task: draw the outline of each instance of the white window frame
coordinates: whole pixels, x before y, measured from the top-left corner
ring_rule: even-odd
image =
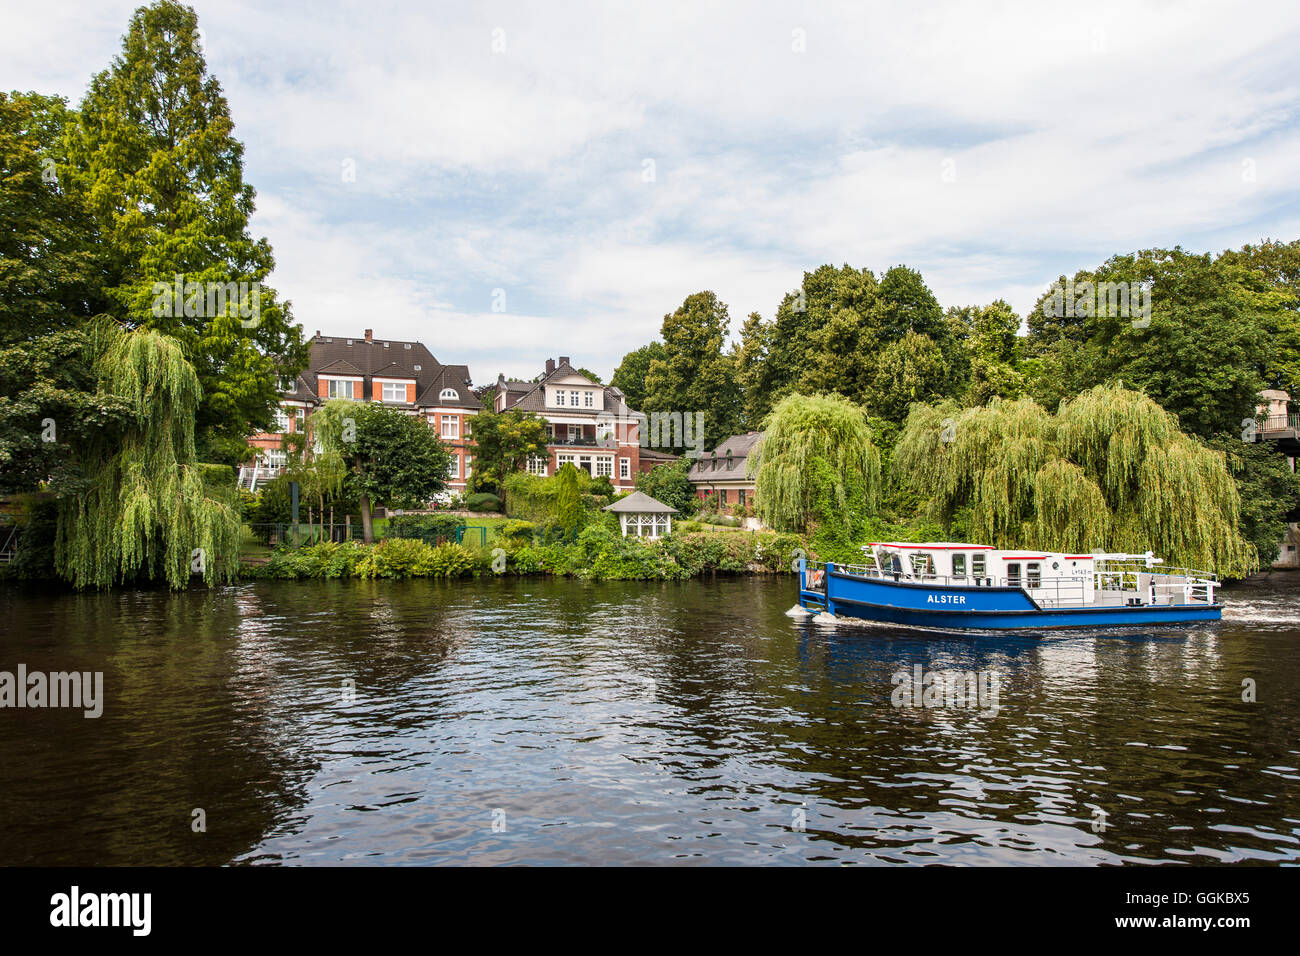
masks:
[[[555,402],[554,403],[557,407],[561,407],[565,406],[565,391],[562,389],[557,389],[554,393]]]
[[[619,476],[620,480],[629,480],[631,476],[630,470],[631,468],[631,463],[629,458],[623,457],[619,459]]]
[[[351,399],[355,399],[355,381],[351,379],[339,379],[331,378],[327,380],[327,394],[330,399],[340,398]]]
[[[612,477],[614,469],[614,459],[610,456],[600,456],[595,459],[595,477]]]
[[[470,479],[472,472],[472,463],[473,459],[471,455],[466,454],[464,457],[464,479]]]
[[[381,382],[381,392],[382,400],[386,402],[406,402],[408,389],[406,383],[392,382]],[[394,391],[390,396],[390,390]]]
[[[459,399],[459,395],[456,389],[452,388],[444,388],[439,395],[439,400],[444,401],[456,401]]]
[[[290,416],[288,410],[283,407],[278,407],[275,413],[275,430],[279,433],[288,433],[290,429]]]
[[[589,408],[594,408],[594,392],[589,390],[588,391],[584,391],[583,396],[584,407]]]
[[[449,478],[453,480],[459,480],[461,476],[460,473],[460,457],[456,455],[451,455],[451,466],[449,470]]]
[[[570,403],[572,407],[579,407],[579,390],[570,390]]]
[[[458,440],[460,436],[459,431],[459,416],[453,415],[442,415],[440,418],[440,438],[446,439]]]

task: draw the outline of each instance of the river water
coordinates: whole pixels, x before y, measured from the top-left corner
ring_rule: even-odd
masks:
[[[72,709],[0,709],[0,864],[663,864],[832,863],[1061,864],[1290,862],[1300,856],[1300,575],[1276,575],[1227,589],[1225,621],[1184,629],[989,636],[931,634],[862,626],[827,628],[786,616],[796,597],[792,577],[723,578],[671,584],[502,579],[467,582],[261,582],[183,593],[136,591],[83,595],[0,590],[0,671],[103,671],[103,716],[93,720]],[[984,696],[907,707],[892,675],[970,673]]]

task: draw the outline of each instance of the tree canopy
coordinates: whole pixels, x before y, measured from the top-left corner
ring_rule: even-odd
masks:
[[[868,519],[876,512],[881,490],[880,454],[873,442],[863,409],[839,395],[803,395],[796,393],[783,398],[766,419],[764,437],[755,456],[751,453],[749,467],[756,480],[755,505],[759,518],[778,531],[813,530],[812,542],[820,557],[846,561],[855,556],[854,547],[860,543]]]
[[[925,496],[929,513],[947,526],[959,525],[959,535],[1001,548],[1031,547],[1067,551],[1100,549],[1136,553],[1152,550],[1172,564],[1239,576],[1258,564],[1255,548],[1243,538],[1240,525],[1240,495],[1223,456],[1180,430],[1178,419],[1143,394],[1113,386],[1097,386],[1069,401],[1054,416],[1029,398],[1008,401],[996,398],[985,406],[959,409],[955,406],[915,405],[896,446],[892,479]]]

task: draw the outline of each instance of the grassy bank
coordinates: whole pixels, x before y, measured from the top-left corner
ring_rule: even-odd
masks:
[[[622,537],[603,526],[588,527],[575,540],[544,543],[501,534],[504,522],[493,522],[487,547],[452,544],[430,545],[415,539],[389,539],[369,546],[356,542],[328,543],[273,551],[264,564],[245,563],[240,577],[262,579],[367,578],[458,578],[494,574],[570,576],[598,580],[681,580],[705,574],[791,573],[793,561],[802,553],[803,541],[798,536],[768,532],[706,531],[676,534],[657,540]]]

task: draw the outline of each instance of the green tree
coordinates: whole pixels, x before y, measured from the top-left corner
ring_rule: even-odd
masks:
[[[1240,495],[1224,457],[1181,431],[1178,419],[1142,394],[1113,386],[1099,386],[1063,404],[1055,416],[1028,398],[960,409],[954,405],[915,405],[894,451],[891,479],[923,497],[927,516],[951,526],[959,514],[971,537],[999,548],[1029,547],[1063,551],[1102,550],[1142,553],[1151,549],[1174,565],[1209,569],[1237,577],[1257,567],[1256,551],[1240,534]]]
[[[769,415],[755,465],[751,454],[750,467],[756,479],[755,506],[760,519],[779,531],[810,531],[812,546],[820,558],[840,561],[851,560],[879,501],[881,486],[880,456],[867,425],[865,411],[840,395],[805,396],[795,393],[781,400]]]
[[[265,283],[275,263],[268,242],[251,236],[247,225],[254,208],[254,189],[243,180],[242,145],[235,139],[228,105],[216,79],[208,76],[194,9],[168,0],[161,0],[133,14],[120,56],[92,80],[68,139],[69,186],[89,211],[98,230],[106,294],[115,316],[131,327],[150,327],[178,340],[198,375],[204,393],[198,413],[198,445],[207,458],[236,463],[247,455],[246,435],[269,426],[279,399],[278,380],[305,367],[307,349],[287,307]],[[172,294],[177,275],[183,284],[180,299]],[[219,286],[226,301],[206,290]]]
[[[201,391],[197,377],[175,341],[146,329],[124,334],[110,322],[101,322],[91,336],[89,361],[95,366],[99,390],[126,403],[130,416],[122,428],[104,428],[74,451],[82,478],[79,489],[60,498],[55,551],[56,571],[77,587],[105,587],[142,578],[165,580],[173,589],[185,586],[196,569],[210,583],[232,579],[238,566],[239,514],[232,469],[198,465],[195,454],[194,421]]]
[[[628,406],[635,410],[644,410],[648,393],[646,382],[652,360],[665,358],[665,353],[662,343],[655,341],[625,355],[610,381],[610,385],[618,388],[623,392]]]
[[[886,347],[880,356],[872,389],[871,407],[889,421],[900,422],[905,419],[910,405],[916,402],[928,402],[947,394],[950,384],[951,370],[941,349],[926,335],[908,331],[897,341]]]
[[[486,491],[501,493],[505,477],[523,468],[530,456],[545,455],[549,439],[545,421],[532,413],[517,409],[510,409],[501,413],[485,410],[474,416],[471,421],[472,437],[476,444],[474,468],[467,487],[469,492]]]
[[[565,463],[555,474],[556,494],[555,521],[569,535],[576,534],[583,522],[585,511],[582,498],[582,485],[577,468],[571,463]]]
[[[1268,243],[1215,257],[1174,250],[1153,249],[1112,258],[1095,270],[1078,272],[1070,279],[1063,277],[1040,297],[1029,319],[1028,352],[1042,365],[1034,389],[1035,397],[1049,408],[1079,391],[1104,383],[1120,383],[1142,390],[1165,409],[1177,415],[1185,428],[1201,436],[1238,432],[1243,419],[1253,416],[1259,390],[1271,386],[1295,393],[1300,384],[1300,318],[1295,277],[1300,245]]]
[[[1271,565],[1278,556],[1280,545],[1288,528],[1288,519],[1300,506],[1300,475],[1293,471],[1285,456],[1277,453],[1266,443],[1248,443],[1235,436],[1223,436],[1204,440],[1208,447],[1224,454],[1229,470],[1237,485],[1240,502],[1240,527],[1242,535],[1256,550],[1261,566]]]
[[[64,165],[60,143],[70,116],[62,99],[31,94],[0,94],[0,254],[0,493],[31,491],[44,481],[59,489],[77,477],[73,452],[105,427],[125,427],[132,416],[122,397],[99,390],[87,321],[102,308],[92,250],[96,239],[88,217],[68,194],[58,173]]]
[[[372,503],[396,507],[417,507],[425,504],[445,489],[452,456],[432,429],[420,419],[406,414],[400,409],[369,402],[362,403],[333,399],[312,416],[311,426],[325,456],[337,456],[345,473],[344,487],[359,500],[365,543],[373,542]]]
[[[683,515],[689,515],[695,510],[697,503],[695,488],[687,476],[694,459],[683,457],[674,462],[658,465],[648,471],[637,474],[635,481],[636,489],[662,502],[675,508]]]
[[[948,309],[948,319],[956,337],[963,341],[970,357],[971,370],[970,379],[963,401],[967,405],[985,404],[995,396],[1010,399],[1019,398],[1028,389],[1028,370],[1023,363],[1023,341],[1018,334],[1021,322],[1019,317],[1006,301],[999,299],[983,307],[975,306]]]
[[[734,366],[729,355],[722,352],[730,322],[727,306],[709,291],[691,294],[674,313],[665,316],[662,328],[663,356],[651,360],[647,377],[645,411],[680,412],[683,416],[704,412],[706,446],[713,446],[740,430],[740,397]]]

